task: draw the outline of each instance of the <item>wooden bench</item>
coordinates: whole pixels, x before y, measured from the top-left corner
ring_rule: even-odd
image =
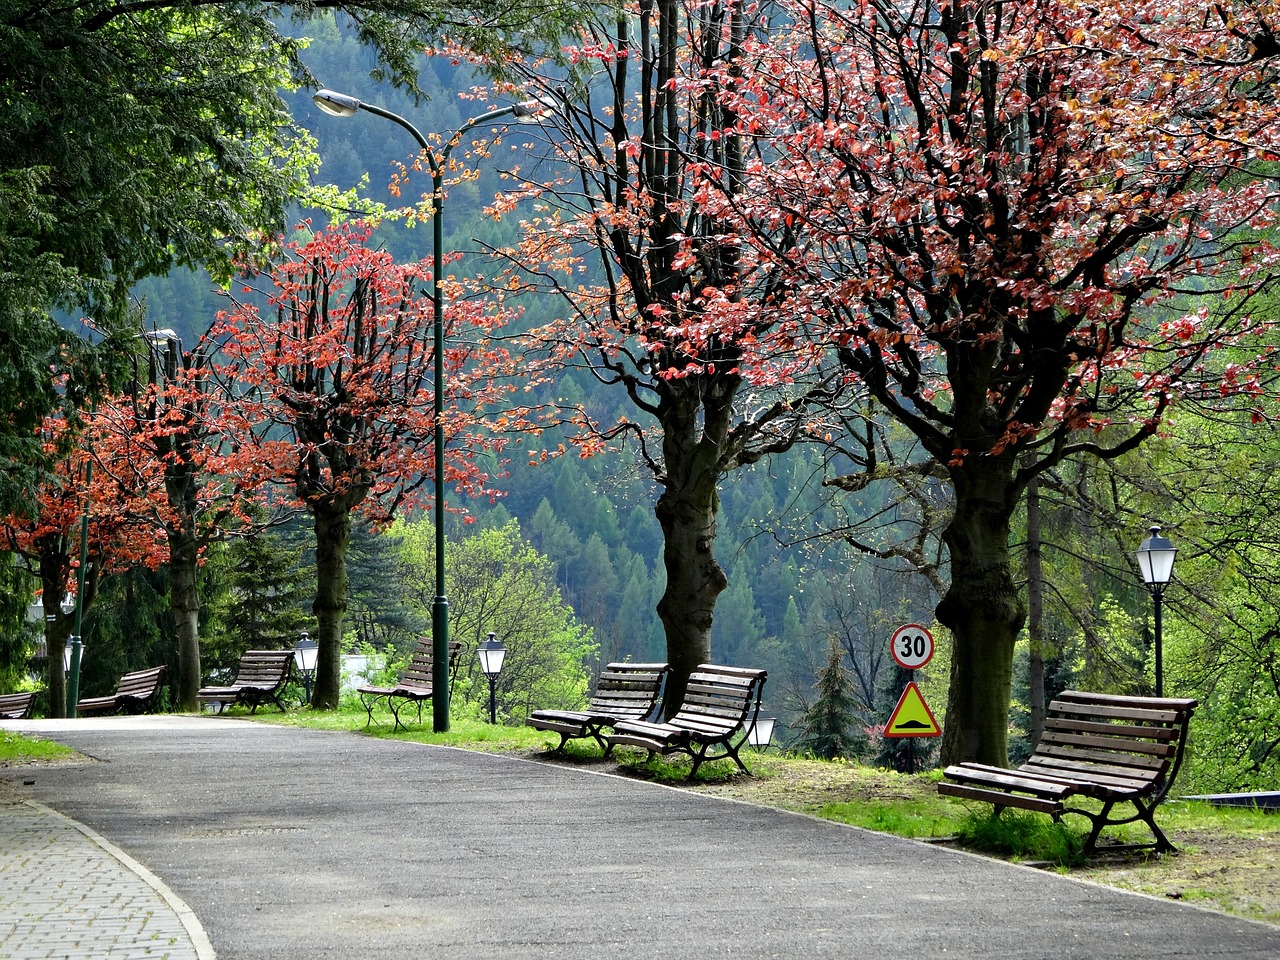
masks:
[[[80,700],[77,704],[77,714],[101,712],[119,714],[135,714],[154,713],[157,707],[166,667],[161,666],[126,674],[121,678],[114,695]]]
[[[937,790],[944,795],[993,803],[997,814],[1007,806],[1046,813],[1057,821],[1067,812],[1089,818],[1093,829],[1085,845],[1085,854],[1093,852],[1102,828],[1142,820],[1154,834],[1155,844],[1130,845],[1168,853],[1175,849],[1154,821],[1154,810],[1166,796],[1181,764],[1190,719],[1198,701],[1191,699],[1156,698],[1064,691],[1047,709],[1044,733],[1028,761],[1013,770],[967,762],[947,768]],[[1101,802],[1100,811],[1066,805],[1070,797],[1087,797]],[[1111,816],[1118,803],[1131,803],[1136,813],[1126,817]]]
[[[250,706],[252,714],[264,702],[273,701],[283,712],[286,708],[282,699],[283,692],[291,676],[294,657],[293,650],[251,650],[244,653],[239,661],[236,674],[231,684],[224,686],[213,686],[202,688],[196,693],[199,704],[218,703],[220,713],[227,705],[244,704]]]
[[[656,707],[664,679],[669,669],[666,663],[639,663],[615,662],[607,665],[601,673],[595,692],[585,710],[579,711],[555,710],[537,710],[527,716],[526,724],[540,730],[558,733],[561,739],[554,752],[562,752],[569,739],[592,737],[607,751],[603,730],[622,720],[646,720]]]
[[[744,773],[750,773],[738,754],[758,713],[767,671],[702,663],[690,675],[684,698],[676,713],[667,722],[617,721],[606,738],[606,757],[616,746],[634,746],[649,750],[650,759],[656,752],[665,755],[677,752],[687,754],[693,761],[689,779],[693,779],[702,762],[730,757]]]
[[[434,668],[433,640],[428,636],[419,640],[412,655],[408,666],[400,676],[394,687],[363,686],[356,689],[368,715],[366,728],[372,723],[374,706],[381,700],[385,700],[394,717],[393,731],[408,727],[399,720],[399,712],[405,706],[411,703],[417,706],[417,719],[420,724],[422,704],[433,697]],[[452,681],[462,647],[461,642],[449,641],[449,674]]]
[[[0,719],[30,719],[35,695],[35,691],[0,695]]]

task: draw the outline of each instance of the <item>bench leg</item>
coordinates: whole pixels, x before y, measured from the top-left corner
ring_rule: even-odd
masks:
[[[1158,853],[1172,853],[1177,852],[1175,847],[1155,822],[1154,813],[1158,801],[1146,805],[1138,800],[1131,800],[1136,812],[1134,816],[1113,820],[1110,815],[1116,801],[1107,801],[1100,812],[1092,813],[1086,810],[1072,808],[1064,811],[1083,815],[1092,821],[1093,827],[1082,852],[1087,856],[1095,852],[1097,842],[1103,829],[1108,826],[1121,825],[1141,820],[1152,832],[1155,842],[1151,844],[1128,845],[1130,849],[1152,848]]]
[[[373,708],[379,698],[378,696],[368,697],[361,692],[360,697],[362,705],[365,709],[367,714],[366,729],[371,725],[373,716]]]

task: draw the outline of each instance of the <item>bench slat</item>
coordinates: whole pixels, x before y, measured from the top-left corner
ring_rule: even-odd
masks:
[[[939,793],[965,799],[992,803],[1000,807],[1009,806],[1052,815],[1060,814],[1062,810],[1061,802],[1007,793],[996,790],[989,790],[971,786],[944,782],[939,782],[938,787]]]

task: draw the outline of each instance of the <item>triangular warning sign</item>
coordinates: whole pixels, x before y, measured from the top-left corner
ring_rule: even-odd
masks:
[[[914,681],[906,687],[885,728],[884,734],[885,738],[926,737],[936,737],[941,735],[942,731]]]

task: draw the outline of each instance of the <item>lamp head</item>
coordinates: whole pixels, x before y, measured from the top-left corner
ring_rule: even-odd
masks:
[[[478,650],[482,673],[487,677],[491,678],[496,677],[501,670],[505,659],[506,651],[504,645],[497,638],[495,633],[490,632],[487,639],[480,644]]]
[[[1141,544],[1135,555],[1145,584],[1151,587],[1161,588],[1170,581],[1177,551],[1169,539],[1161,535],[1161,527],[1153,524],[1149,529],[1149,535]]]
[[[294,654],[295,662],[299,669],[305,672],[315,671],[317,665],[318,653],[318,643],[309,637],[308,632],[304,630],[294,648]]]
[[[518,123],[535,123],[553,114],[558,108],[557,104],[551,97],[540,96],[515,104],[512,108],[512,115]]]
[[[361,101],[352,96],[327,89],[322,89],[313,95],[313,101],[319,109],[332,116],[339,117],[353,117],[361,106]]]
[[[755,719],[748,731],[748,741],[753,748],[760,750],[768,749],[777,722],[776,718],[760,716]]]

